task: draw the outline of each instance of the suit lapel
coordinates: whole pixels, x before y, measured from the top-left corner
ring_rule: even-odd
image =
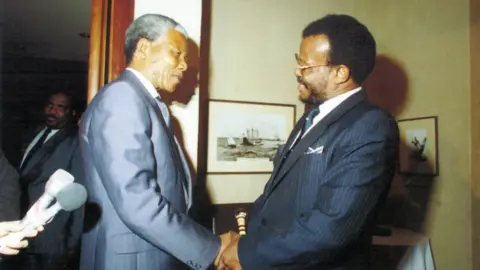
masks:
[[[59,131],[45,142],[43,146],[33,155],[28,163],[25,168],[21,173],[23,179],[25,179],[34,183],[38,181],[38,177],[41,173],[41,169],[46,161],[50,158],[57,146],[77,129],[70,127],[65,127]]]
[[[310,130],[303,138],[299,138],[300,140],[292,150],[284,162],[282,166],[276,169],[276,174],[272,176],[272,183],[267,195],[268,196],[282,180],[285,175],[312,144],[322,136],[328,128],[330,126],[336,122],[347,112],[366,98],[364,91],[363,90],[354,94],[343,102],[333,110]]]
[[[277,163],[275,167],[274,168],[269,181],[267,184],[267,191],[271,186],[275,178],[281,167],[283,167],[282,165],[286,156],[289,151],[291,145],[292,145],[296,138],[298,134],[301,130],[304,124],[307,113],[304,113],[304,114],[296,124],[289,136],[282,150],[282,153],[279,155]]]
[[[132,72],[125,70],[120,74],[119,79],[132,85],[134,89],[138,89],[140,92],[153,107],[155,111],[160,117],[160,123],[163,128],[166,132],[174,159],[174,161],[178,168],[184,168],[183,164],[183,160],[180,153],[181,150],[178,145],[175,138],[173,133],[168,125],[165,120],[166,116],[164,116],[157,102],[161,102],[163,101],[158,101],[154,98],[152,96],[136,76]],[[191,188],[190,175],[188,171],[188,165],[184,170],[178,171],[183,175],[186,187],[189,193],[188,195],[191,196]],[[184,199],[190,201],[189,197]]]
[[[24,157],[31,143],[40,132],[45,129],[45,126],[43,125],[34,130],[33,132],[28,132],[29,135],[26,136],[25,141],[23,141],[22,146],[22,153],[23,151],[22,162],[23,160],[23,155]]]

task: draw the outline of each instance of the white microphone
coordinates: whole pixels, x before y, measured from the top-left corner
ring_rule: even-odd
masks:
[[[24,225],[26,226],[21,232],[11,233],[3,237],[0,237],[0,248],[10,242],[17,243],[24,239],[25,233],[36,228],[41,225],[45,225],[46,223],[51,221],[60,210],[68,211],[72,211],[77,209],[84,205],[87,199],[87,192],[84,186],[77,183],[72,183],[60,190],[56,195],[56,203],[50,207],[46,209],[40,209],[39,215],[35,216],[35,218],[29,219],[24,219],[26,224]]]
[[[34,228],[31,229],[34,229],[45,222],[44,218],[39,217],[44,210],[53,202],[58,192],[74,182],[74,178],[71,174],[66,171],[62,169],[57,169],[50,177],[45,186],[45,191],[42,195],[32,206],[24,217],[21,222],[25,226],[29,226]]]

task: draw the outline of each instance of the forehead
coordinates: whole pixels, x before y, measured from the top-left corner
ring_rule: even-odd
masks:
[[[59,94],[55,94],[50,97],[49,102],[50,103],[54,104],[65,105],[65,106],[69,104],[69,100],[67,96],[61,93],[57,93]]]
[[[187,45],[185,44],[187,44],[185,36],[180,32],[174,29],[169,29],[166,35],[166,37],[163,41],[173,46],[179,50],[183,52],[186,51]]]
[[[316,35],[307,37],[302,40],[300,47],[300,56],[306,61],[310,60],[323,61],[327,60],[330,49],[330,44],[327,36],[323,34],[319,34],[321,35]]]

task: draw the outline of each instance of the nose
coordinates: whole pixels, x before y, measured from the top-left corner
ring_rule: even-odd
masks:
[[[302,77],[301,69],[298,67],[296,67],[294,72],[296,77]]]
[[[188,69],[188,65],[185,58],[183,57],[181,57],[181,58],[178,65],[178,69],[182,71],[183,72],[187,70]]]
[[[50,114],[56,114],[56,110],[57,111],[54,106],[51,106],[47,108],[47,112]]]

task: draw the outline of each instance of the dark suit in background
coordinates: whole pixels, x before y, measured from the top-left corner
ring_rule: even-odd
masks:
[[[19,175],[16,170],[8,161],[4,155],[3,151],[0,148],[0,221],[9,221],[16,220],[20,218],[20,186],[18,180]]]
[[[64,169],[73,175],[76,182],[83,183],[83,171],[80,154],[78,146],[78,128],[73,125],[60,130],[47,141],[39,151],[34,154],[29,162],[23,168],[20,175],[21,183],[26,196],[24,211],[28,210],[44,192],[46,183],[51,175],[58,169]],[[45,231],[35,238],[31,240],[29,251],[56,255],[60,255],[66,253],[68,249],[74,248],[78,245],[82,229],[82,209],[71,212],[66,212],[62,211],[45,227]]]

